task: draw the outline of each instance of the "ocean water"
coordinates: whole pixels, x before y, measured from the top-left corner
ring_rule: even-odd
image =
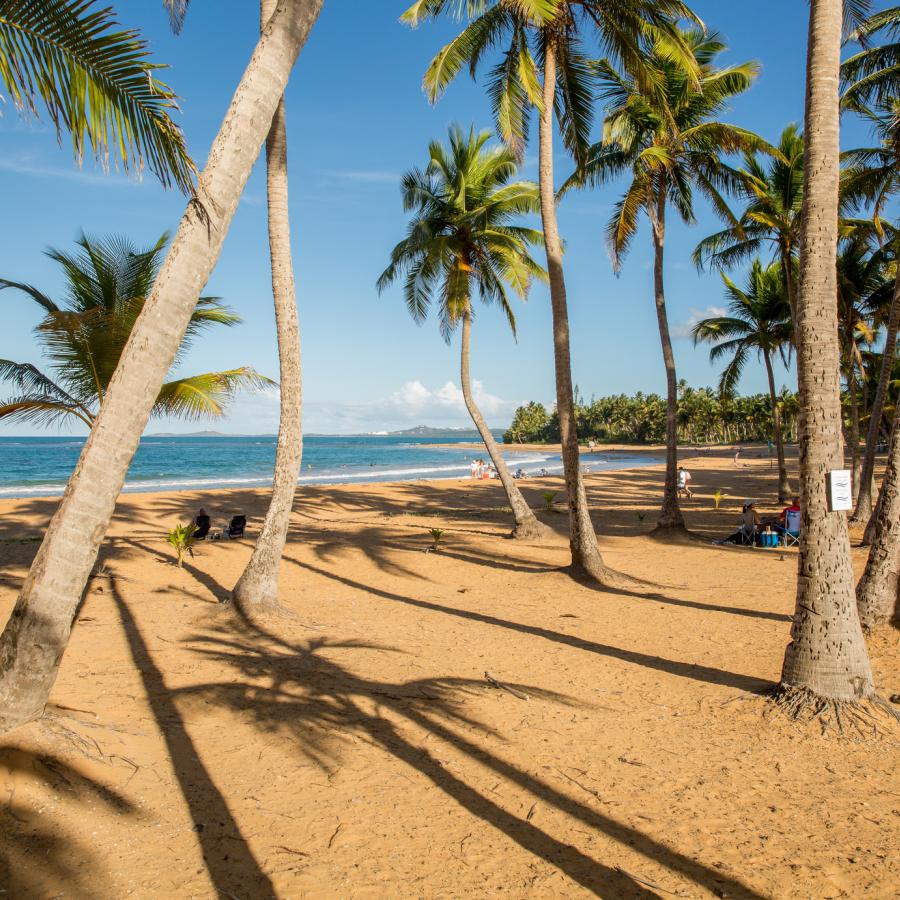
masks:
[[[467,476],[473,457],[487,458],[486,451],[460,445],[473,443],[471,437],[419,438],[404,436],[318,436],[305,438],[302,471],[298,483],[318,484],[429,480]],[[276,447],[276,437],[161,436],[143,438],[127,475],[125,492],[157,492],[214,488],[265,487],[271,483]],[[83,447],[83,437],[0,437],[0,497],[51,496],[61,494]],[[551,452],[518,451],[504,448],[504,454],[511,468],[537,475],[543,468],[554,474],[563,471],[559,455]],[[631,468],[657,461],[637,456],[605,457],[600,453],[583,457],[586,470]],[[450,446],[433,446],[437,442]]]

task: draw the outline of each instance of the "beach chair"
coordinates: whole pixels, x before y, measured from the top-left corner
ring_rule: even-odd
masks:
[[[224,533],[224,536],[229,539],[235,539],[244,537],[247,519],[245,515],[236,515],[231,520]]]
[[[194,522],[196,529],[193,535],[194,540],[205,540],[209,533],[211,525],[210,515],[198,515]]]
[[[756,542],[756,536],[755,529],[749,527],[742,522],[738,530],[740,538],[740,545],[745,546],[754,546]]]
[[[799,546],[800,528],[800,511],[788,510],[785,517],[785,525],[782,534],[783,542],[785,547],[795,546]]]

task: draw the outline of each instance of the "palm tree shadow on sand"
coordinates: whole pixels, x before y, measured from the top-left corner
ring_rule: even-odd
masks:
[[[227,802],[212,782],[177,712],[177,699],[196,699],[240,713],[265,735],[279,734],[295,742],[299,753],[328,771],[340,757],[342,739],[359,736],[418,771],[472,815],[492,825],[524,849],[558,869],[587,890],[602,896],[650,898],[658,896],[649,886],[615,866],[606,865],[542,830],[529,820],[509,812],[442,765],[437,756],[406,738],[404,725],[422,730],[545,804],[632,849],[677,874],[722,896],[752,900],[761,896],[742,883],[680,853],[633,828],[582,804],[542,779],[515,766],[463,733],[463,728],[486,735],[494,732],[465,714],[461,705],[464,694],[484,691],[485,682],[456,678],[433,678],[394,683],[366,679],[323,655],[323,650],[360,648],[359,643],[339,643],[320,638],[306,641],[286,640],[236,615],[228,622],[217,622],[209,632],[191,637],[195,650],[222,670],[224,679],[161,693],[161,674],[152,661],[118,586],[113,583],[113,594],[147,687],[155,713],[163,728],[186,801],[193,807],[212,802],[213,814],[226,814],[243,844],[237,861],[234,857],[234,841],[227,845],[233,857],[222,859],[221,849],[200,837],[212,882],[226,895],[249,879],[257,887],[254,896],[270,896],[273,884],[260,867],[227,808]],[[524,685],[512,686],[548,702],[571,703],[570,698]]]

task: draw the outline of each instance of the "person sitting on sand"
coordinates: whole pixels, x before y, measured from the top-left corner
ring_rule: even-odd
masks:
[[[206,512],[205,508],[200,508],[198,513],[194,521],[195,530],[192,536],[196,540],[201,540],[206,538],[210,530],[211,524],[210,516]]]
[[[749,500],[742,506],[741,523],[737,531],[724,540],[715,542],[719,544],[738,544],[755,543],[758,529],[762,522],[755,508],[754,502]]]
[[[798,534],[800,523],[800,508],[799,497],[793,496],[791,504],[783,509],[776,520],[773,524],[774,529],[779,533],[788,532],[792,534]]]
[[[513,476],[516,479],[526,478],[526,474],[525,470],[520,466],[515,472]]]
[[[678,484],[677,489],[679,496],[683,494],[686,498],[691,499],[693,496],[690,486],[692,479],[691,473],[683,467],[679,467],[678,472]]]

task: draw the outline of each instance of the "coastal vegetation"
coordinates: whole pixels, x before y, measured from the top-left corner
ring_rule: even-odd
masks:
[[[723,394],[710,388],[693,389],[681,381],[678,393],[679,402],[677,426],[677,438],[680,444],[695,445],[726,444],[773,441],[773,420],[770,397],[763,394],[743,396]],[[624,394],[582,401],[576,393],[575,413],[580,441],[584,443],[590,440],[600,443],[651,444],[658,445],[666,443],[666,398],[657,394],[636,393],[630,396]],[[508,444],[544,443],[553,444],[559,441],[558,417],[541,403],[533,401],[516,409],[511,424],[504,434],[504,442]],[[799,407],[797,395],[783,389],[776,400],[787,441],[796,440]]]
[[[410,27],[450,16],[455,34],[424,71],[424,93],[435,104],[464,70],[485,83],[497,133],[454,125],[400,181],[407,228],[376,284],[379,294],[397,288],[417,324],[434,312],[446,343],[459,336],[460,393],[505,491],[510,509],[481,502],[482,483],[458,488],[459,529],[440,487],[409,483],[374,509],[365,493],[295,496],[303,452],[300,335],[288,202],[285,88],[326,0],[261,0],[259,34],[200,172],[172,118],[176,95],[157,79],[145,40],[91,0],[0,0],[0,85],[24,116],[46,115],[79,160],[88,151],[133,173],[143,167],[187,197],[176,233],[142,250],[125,238],[79,238],[75,252],[49,250],[64,285],[53,297],[24,280],[0,279],[2,298],[26,298],[41,310],[34,337],[50,368],[0,359],[0,376],[14,391],[0,403],[0,419],[57,427],[74,420],[89,431],[63,496],[41,523],[41,545],[11,584],[17,598],[0,637],[0,734],[44,718],[77,619],[90,593],[104,593],[115,610],[188,806],[202,783],[209,817],[242,855],[240,879],[211,878],[220,896],[251,883],[265,896],[278,896],[237,827],[223,792],[205,768],[175,698],[248,718],[272,740],[291,743],[277,767],[342,777],[325,748],[332,733],[352,756],[351,802],[375,798],[364,753],[386,749],[507,845],[552,861],[583,889],[625,897],[658,885],[593,859],[550,833],[566,815],[723,896],[763,896],[671,847],[708,824],[709,793],[699,796],[703,821],[651,837],[619,815],[588,769],[550,765],[546,746],[517,763],[507,729],[530,741],[550,702],[591,725],[583,744],[645,774],[634,797],[697,783],[697,772],[657,769],[633,757],[637,733],[659,719],[693,739],[726,721],[742,748],[728,759],[706,740],[700,780],[727,775],[776,718],[729,720],[731,700],[692,695],[689,714],[649,698],[685,680],[758,702],[762,710],[816,723],[808,734],[793,729],[781,779],[800,786],[825,730],[876,741],[900,719],[871,660],[897,648],[879,629],[900,624],[900,384],[896,346],[900,315],[900,229],[895,218],[900,179],[900,7],[875,10],[868,0],[809,0],[804,121],[767,138],[729,121],[731,101],[755,88],[758,63],[720,64],[726,44],[680,0],[417,0],[401,17]],[[221,417],[237,391],[274,383],[247,366],[185,377],[172,374],[199,335],[240,321],[218,298],[202,296],[262,146],[266,146],[267,229],[280,375],[280,416],[273,486],[252,554],[227,557],[224,540],[206,548],[223,567],[212,575],[191,563],[195,526],[156,515],[154,539],[112,520],[138,443],[152,416]],[[583,398],[573,380],[567,250],[556,213],[575,189],[596,191],[616,273],[644,226],[654,254],[645,300],[653,303],[665,391]],[[556,402],[520,405],[503,437],[505,444],[559,443],[563,482],[515,480],[475,398],[470,370],[475,309],[496,307],[516,335],[515,299],[525,300],[537,280],[548,288],[547,391]],[[156,553],[171,572],[166,539],[199,591],[238,614],[210,605],[206,636],[163,640],[217,670],[167,681],[119,592],[127,578],[106,565]],[[697,243],[692,260],[728,305],[693,317],[689,336],[720,370],[717,387],[694,388],[678,378],[667,294],[665,245],[673,221],[692,226],[701,197],[723,226]],[[747,487],[783,504],[797,494],[796,555],[758,553],[735,606],[710,601],[715,578],[740,551],[709,540]],[[379,641],[366,630],[384,618],[393,637],[426,643],[449,616],[454,648],[478,641],[477,665],[543,665],[563,679],[551,687],[420,671],[433,661]],[[665,444],[665,468],[624,486],[585,474],[581,446],[588,443]],[[679,503],[678,466],[688,447],[768,442],[772,469],[756,458],[752,481],[729,450],[700,493]],[[765,630],[777,634],[778,681],[729,669]],[[302,601],[323,611],[312,623],[298,622],[281,589],[287,563],[317,588]],[[496,690],[515,711],[483,728],[451,691],[488,703]],[[630,709],[596,704],[597,692],[654,710],[625,737],[614,730]],[[244,765],[237,782],[265,831],[295,812],[262,810]],[[566,652],[585,653],[589,699],[570,697]],[[674,610],[695,616],[663,635],[640,634],[649,614]],[[872,146],[841,149],[842,115],[871,129]],[[660,678],[646,685],[596,675],[610,661]],[[531,806],[490,800],[495,775],[527,793]],[[149,578],[138,586],[148,604],[173,590],[186,605],[193,593]],[[376,667],[415,655],[406,682],[391,684]],[[309,837],[330,852],[345,824],[330,820]],[[537,137],[537,182],[521,178],[532,133]],[[767,596],[769,580],[792,590],[792,614]],[[762,527],[750,498],[742,505],[741,536]],[[738,388],[753,365],[766,392],[741,396]],[[501,543],[497,520],[511,510],[518,542]],[[529,873],[508,892],[554,893]],[[163,0],[178,31],[189,0]],[[370,653],[364,672],[340,661],[350,650]],[[853,475],[847,504],[834,495],[848,465]],[[704,659],[718,642],[727,646],[725,669]],[[424,747],[436,735],[451,749],[447,761]],[[362,558],[373,583],[363,583],[345,560]],[[205,860],[212,851],[200,820],[192,826]],[[721,615],[733,617],[712,641],[705,625]],[[516,615],[501,611],[538,583]],[[278,846],[305,867],[310,850]],[[598,717],[610,712],[608,736],[597,742]],[[555,152],[561,147],[568,176],[558,183]],[[477,566],[470,585],[457,578],[462,566]],[[353,835],[355,852],[378,834]],[[349,632],[328,634],[343,614]],[[607,632],[589,635],[595,616]],[[469,606],[461,595],[485,588]],[[102,546],[112,524],[117,544]]]

